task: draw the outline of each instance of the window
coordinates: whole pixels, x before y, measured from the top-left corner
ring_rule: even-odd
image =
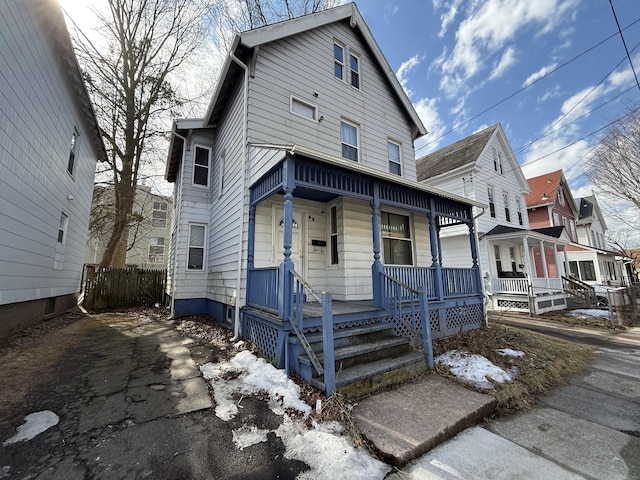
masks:
[[[570,222],[571,236],[572,240],[577,241],[576,227],[575,224],[574,220],[570,220]]]
[[[210,152],[210,149],[204,147],[196,146],[195,149],[194,165],[193,178],[193,184],[208,187],[209,183]]]
[[[558,199],[561,205],[565,205],[565,199],[564,192],[562,188],[559,188],[558,191]]]
[[[389,168],[389,172],[394,174],[401,175],[401,164],[400,145],[392,141],[388,141],[388,150]]]
[[[64,244],[66,241],[66,236],[68,225],[68,217],[63,211],[61,214],[59,227],[57,237],[57,242],[60,244]]]
[[[338,239],[337,216],[337,207],[333,205],[330,209],[330,265],[338,265],[339,261],[338,250]]]
[[[553,225],[556,226],[560,226],[560,218],[558,213],[554,212],[553,215]]]
[[[523,225],[523,218],[521,208],[521,202],[519,197],[517,195],[515,201],[516,201],[516,205],[518,220],[519,225]]]
[[[495,218],[496,216],[494,198],[494,191],[492,186],[488,186],[488,199],[490,210],[490,217]]]
[[[222,196],[224,191],[225,181],[226,157],[226,151],[225,149],[219,157],[219,171],[218,188],[219,196]]]
[[[381,227],[383,240],[384,258],[384,263],[390,265],[413,265],[412,254],[412,245],[409,216],[401,215],[385,212],[381,212]]]
[[[501,153],[497,149],[493,149],[494,163],[494,170],[502,175],[503,171],[502,158]]]
[[[579,261],[578,264],[579,264],[580,278],[583,281],[596,281],[596,275],[594,267],[593,261]]]
[[[341,135],[342,153],[342,157],[349,160],[358,161],[358,127],[355,125],[342,120],[341,123]]]
[[[506,222],[510,222],[510,213],[509,200],[508,193],[504,192],[503,193],[503,199],[505,215]]]
[[[67,170],[69,174],[73,175],[74,171],[76,151],[77,139],[79,135],[77,128],[74,127],[74,130],[71,137],[70,148]]]
[[[204,270],[205,232],[206,229],[204,225],[190,224],[189,229],[188,251],[187,268],[189,270]]]
[[[301,100],[292,96],[290,108],[291,112],[302,117],[315,121],[317,118],[317,107],[316,107]]]
[[[360,88],[360,70],[359,65],[360,67],[359,57],[354,54],[350,52],[350,77],[351,85],[355,88],[359,90]]]
[[[165,237],[150,237],[149,248],[148,263],[159,264],[163,263],[164,259],[164,253]]]
[[[334,77],[344,81],[344,46],[334,41]]]
[[[494,245],[494,253],[496,264],[497,271],[499,274],[503,271],[502,267],[500,250],[500,246],[498,245]]]
[[[512,246],[510,246],[509,249],[509,253],[511,264],[511,270],[512,272],[516,272],[517,270],[516,266],[515,253],[515,248]]]
[[[152,221],[152,227],[165,228],[167,225],[167,212],[168,204],[165,202],[153,202]]]

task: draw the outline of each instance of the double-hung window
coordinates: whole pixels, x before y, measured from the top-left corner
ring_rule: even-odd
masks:
[[[516,204],[516,208],[517,212],[518,220],[519,225],[523,225],[523,218],[521,208],[521,202],[519,197],[517,195],[515,200]]]
[[[503,202],[504,206],[505,218],[507,222],[511,222],[510,216],[510,212],[509,199],[508,193],[504,192],[503,193]]]
[[[164,253],[165,237],[150,237],[149,248],[148,262],[152,264],[159,264],[163,263],[164,259]]]
[[[195,148],[193,179],[193,184],[208,187],[209,183],[210,158],[211,150],[205,147],[197,146]]]
[[[382,211],[381,214],[381,226],[383,241],[384,259],[384,263],[388,265],[413,265],[412,251],[413,251],[409,216],[396,214]]]
[[[188,250],[187,267],[188,270],[204,270],[205,237],[206,229],[205,225],[195,224],[189,224],[189,231]]]
[[[358,161],[358,127],[354,124],[348,122],[342,119],[341,124],[341,135],[342,157],[349,160]]]
[[[71,137],[70,147],[70,151],[68,161],[67,170],[70,175],[73,175],[74,171],[75,164],[76,150],[77,141],[79,134],[77,128],[74,127],[74,130]]]
[[[400,145],[392,141],[388,141],[388,152],[389,168],[389,172],[394,174],[401,175],[401,158]]]
[[[343,45],[337,42],[334,42],[334,75],[336,79],[344,80],[345,72],[345,62],[344,55],[345,49]]]
[[[68,225],[68,215],[63,212],[61,214],[59,227],[57,237],[57,242],[62,245],[64,245],[66,241],[66,236]]]
[[[165,228],[167,225],[167,212],[168,204],[165,202],[161,202],[153,201],[152,222],[152,227],[161,228]]]
[[[355,88],[359,90],[360,88],[360,58],[356,55],[350,51],[349,57],[350,61],[350,79],[351,85]]]
[[[337,206],[330,206],[330,220],[329,218],[330,225],[330,265],[339,265],[338,244],[338,231],[337,210]]]
[[[488,199],[490,210],[490,216],[493,218],[497,217],[496,216],[495,208],[494,195],[494,191],[493,187],[489,185],[487,188]]]

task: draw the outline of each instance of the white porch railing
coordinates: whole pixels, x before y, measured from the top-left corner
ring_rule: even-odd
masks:
[[[533,288],[534,294],[538,294],[563,291],[562,278],[551,278],[547,279],[543,278],[535,278],[531,279],[525,278],[492,278],[492,288],[494,293],[528,294],[530,283]]]

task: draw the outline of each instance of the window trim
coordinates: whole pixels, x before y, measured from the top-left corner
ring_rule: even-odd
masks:
[[[361,59],[361,55],[349,49],[349,64],[348,68],[349,72],[349,82],[350,86],[358,91],[361,91],[362,87]],[[355,72],[357,80],[358,85],[356,87],[353,83],[354,73],[352,66],[352,59],[356,59],[357,69]]]
[[[351,161],[355,161],[356,163],[360,163],[360,129],[358,124],[342,118],[340,120],[340,132],[341,150],[340,154],[343,159]],[[347,143],[343,140],[342,133],[342,123],[354,127],[356,131],[356,146]],[[355,160],[345,157],[342,153],[342,147],[345,146],[352,148],[354,148],[356,152],[356,158]]]
[[[293,95],[290,95],[290,113],[310,121],[317,123],[318,119],[318,107],[315,105],[305,101]],[[293,107],[295,103],[297,103],[309,108],[313,111],[312,118],[309,117],[295,111]]]
[[[212,148],[210,147],[198,144],[194,144],[193,161],[192,163],[193,169],[191,177],[191,186],[198,188],[208,189],[210,185],[211,162],[212,154]],[[197,151],[199,149],[206,150],[208,153],[207,159],[208,161],[206,167],[200,165],[196,165]],[[195,183],[196,168],[206,168],[207,173],[206,178],[206,184]]]
[[[188,231],[187,252],[185,268],[187,272],[204,272],[206,263],[207,237],[207,224],[195,222],[189,222],[188,227]],[[196,268],[190,268],[189,263],[189,255],[192,248],[202,249],[202,267],[198,269]],[[192,235],[192,227],[203,227],[204,231],[203,246],[196,245],[194,246],[191,245]]]
[[[342,82],[346,82],[346,66],[345,61],[346,45],[342,42],[341,42],[334,38],[333,43],[334,47],[333,50],[334,78]],[[340,60],[336,58],[335,51],[336,46],[340,47],[342,51],[342,59]],[[336,76],[336,66],[338,65],[341,67],[342,75],[341,77]]]
[[[396,174],[399,176],[402,176],[403,167],[402,162],[402,146],[400,143],[390,139],[387,139],[388,154],[389,166],[389,173]],[[389,145],[392,144],[398,147],[398,161],[392,160],[389,154]],[[399,172],[397,173],[391,171],[391,165],[392,163],[396,164],[398,168]]]

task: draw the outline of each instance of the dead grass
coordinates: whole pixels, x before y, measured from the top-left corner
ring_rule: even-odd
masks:
[[[503,325],[494,325],[462,333],[451,337],[434,341],[434,356],[455,349],[484,356],[494,364],[506,370],[516,367],[520,373],[512,383],[504,384],[495,383],[495,390],[482,392],[492,394],[497,399],[497,413],[513,410],[528,408],[534,404],[536,395],[548,393],[552,388],[564,384],[569,375],[581,371],[594,359],[593,348],[557,339],[538,333]],[[525,352],[523,357],[502,356],[497,351],[504,348]],[[457,378],[450,374],[447,367],[443,365],[436,365],[436,371],[459,382]]]

